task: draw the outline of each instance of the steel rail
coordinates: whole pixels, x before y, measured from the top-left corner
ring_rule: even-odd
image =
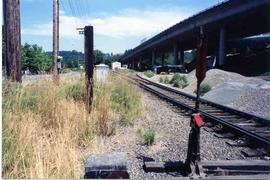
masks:
[[[203,116],[205,118],[209,121],[220,124],[227,129],[231,131],[235,134],[249,138],[251,144],[259,145],[259,147],[263,147],[269,150],[270,148],[270,132],[268,136],[263,136],[258,133],[256,133],[256,129],[266,127],[270,129],[270,120],[260,117],[256,116],[252,114],[241,111],[225,106],[203,99],[200,99],[200,112]],[[160,84],[149,80],[140,76],[140,75],[136,74],[136,77],[132,77],[127,75],[126,74],[124,79],[128,80],[132,83],[132,80],[138,82],[134,84],[136,84],[148,91],[179,107],[194,111],[195,109],[195,98],[197,97],[191,95]],[[242,122],[246,122],[250,123],[250,121],[257,123],[259,127],[253,127],[253,131],[251,131],[248,125],[242,127],[238,124]],[[221,111],[220,114],[228,114],[221,117],[215,114],[216,113],[207,112],[207,110],[204,110],[206,107]],[[240,121],[235,122],[226,120],[226,116],[236,116],[240,118],[233,118]]]

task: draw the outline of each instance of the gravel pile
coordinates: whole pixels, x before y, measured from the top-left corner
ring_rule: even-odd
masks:
[[[135,122],[134,126],[132,127],[117,128],[115,136],[99,139],[98,141],[100,145],[100,153],[121,152],[126,152],[128,159],[128,170],[132,178],[140,179],[147,178],[168,178],[178,176],[180,174],[152,173],[146,173],[142,170],[143,160],[144,159],[159,161],[185,161],[187,151],[188,135],[190,129],[189,124],[190,118],[181,113],[179,109],[175,107],[147,92],[143,91],[143,100],[147,107],[148,113],[146,117]],[[226,140],[217,138],[203,128],[201,132],[201,156],[202,160],[237,159],[244,159],[244,156],[239,152],[245,148],[237,147],[233,148],[228,146],[225,142]],[[156,133],[156,138],[155,143],[151,146],[147,146],[143,145],[142,140],[135,131],[141,128],[150,128],[154,129]]]
[[[260,116],[265,118],[270,119],[270,113],[269,109],[270,103],[269,99],[270,93],[270,82],[264,80],[260,78],[250,77],[246,77],[236,73],[230,72],[225,71],[217,69],[212,69],[207,72],[206,77],[203,82],[209,84],[212,88],[212,90],[205,94],[202,98],[223,105],[238,109],[242,111]],[[190,85],[183,89],[175,88],[181,91],[195,95],[194,92],[196,89],[196,83],[195,70],[185,75],[186,76]],[[160,75],[158,75],[151,78],[152,81],[158,82]]]
[[[242,111],[251,113],[263,117],[267,119],[270,119],[270,90],[268,89],[256,89],[258,90],[251,89],[251,90],[247,92],[243,95],[234,100],[229,106],[237,108]]]
[[[237,81],[242,82],[246,80],[247,79],[243,76],[239,74],[225,71],[217,69],[212,69],[208,71],[207,70],[206,77],[202,83],[205,83],[210,85],[213,89],[218,86],[227,82],[233,82]],[[189,84],[190,85],[185,88],[184,87],[184,91],[193,94],[196,89],[197,84],[197,80],[195,74],[195,70],[194,70],[188,74],[187,77]]]
[[[238,109],[239,110],[259,116],[270,119],[270,111],[269,113],[270,105],[270,82],[259,78],[245,77],[234,73],[217,70],[214,70],[214,73],[209,73],[213,70],[210,70],[207,78],[206,78],[205,82],[210,84],[212,87],[212,90],[204,95],[203,98],[223,105]],[[217,85],[212,86],[213,82]]]

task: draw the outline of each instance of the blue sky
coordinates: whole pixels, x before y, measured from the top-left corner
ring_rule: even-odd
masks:
[[[122,53],[127,49],[133,48],[139,44],[145,38],[149,38],[186,18],[216,4],[222,0],[60,0],[60,50],[74,50],[83,51],[83,36],[78,34],[75,27],[83,27],[90,24],[94,26],[94,48],[102,50],[104,52]],[[21,0],[22,43],[27,42],[31,44],[37,44],[41,46],[47,51],[51,51],[52,47],[52,4],[53,0]]]

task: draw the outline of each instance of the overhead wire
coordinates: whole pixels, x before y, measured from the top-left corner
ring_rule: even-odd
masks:
[[[70,3],[73,1],[69,0],[68,0],[68,4],[70,8],[71,12],[73,16],[76,16],[75,9],[74,11],[73,3]]]
[[[77,0],[78,4],[78,8],[81,14],[81,17],[85,16],[84,15],[84,7],[80,0]]]
[[[87,12],[88,17],[90,17],[90,6],[88,2],[90,2],[86,0],[86,4]]]

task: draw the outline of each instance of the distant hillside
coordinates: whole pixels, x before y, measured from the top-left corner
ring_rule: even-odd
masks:
[[[71,68],[78,67],[78,64],[83,65],[84,65],[84,53],[76,51],[77,50],[73,50],[71,51],[61,51],[60,50],[59,55],[63,57],[62,63],[63,67]],[[110,66],[111,62],[118,61],[121,55],[122,54],[104,53],[99,50],[94,50],[94,58],[95,56],[94,64],[104,63]],[[50,55],[52,55],[52,52],[46,52]]]
[[[71,51],[59,51],[59,55],[63,57],[62,64],[63,67],[70,68],[78,67],[79,63],[80,65],[84,65],[84,54],[81,52],[75,51],[77,50],[73,50]],[[52,55],[52,52],[46,52],[51,55]]]

